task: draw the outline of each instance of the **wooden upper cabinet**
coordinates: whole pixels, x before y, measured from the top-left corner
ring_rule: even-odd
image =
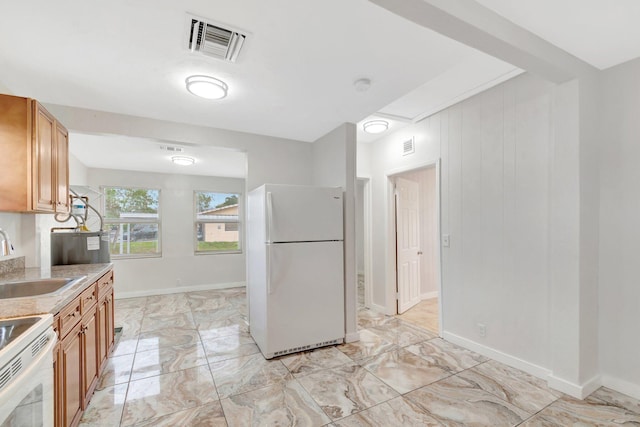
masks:
[[[0,95],[0,169],[4,175],[0,182],[0,211],[27,212],[69,212],[68,151],[68,132],[43,106],[33,99],[4,95]]]

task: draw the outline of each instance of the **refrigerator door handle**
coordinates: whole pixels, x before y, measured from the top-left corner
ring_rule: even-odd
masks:
[[[267,219],[267,230],[266,241],[267,243],[271,243],[271,236],[272,224],[273,210],[272,193],[267,191],[266,196],[266,201],[267,213],[266,211]]]
[[[272,294],[271,285],[271,261],[272,263],[271,254],[271,247],[267,247],[267,259],[266,272],[266,276],[267,294]]]

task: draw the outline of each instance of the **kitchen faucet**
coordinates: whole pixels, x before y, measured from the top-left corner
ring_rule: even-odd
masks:
[[[14,248],[7,233],[2,229],[0,227],[0,233],[3,237],[3,239],[0,244],[1,248],[1,256],[4,256],[14,254]]]

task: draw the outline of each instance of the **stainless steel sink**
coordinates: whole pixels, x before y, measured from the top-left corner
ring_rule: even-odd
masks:
[[[86,277],[86,276],[69,278],[58,278],[40,279],[20,281],[4,283],[0,284],[0,299],[5,299],[29,297],[51,294],[60,293]]]

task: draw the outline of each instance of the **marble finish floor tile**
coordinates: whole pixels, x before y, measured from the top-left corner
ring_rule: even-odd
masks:
[[[324,369],[331,368],[351,363],[352,361],[349,357],[334,347],[326,347],[322,348],[286,356],[279,359],[295,377],[298,377]]]
[[[128,387],[127,383],[111,387],[96,391],[93,396],[88,407],[82,417],[79,425],[84,427],[97,426],[118,426],[120,423]]]
[[[386,351],[396,350],[398,346],[386,340],[369,330],[365,329],[360,331],[360,341],[340,345],[336,347],[353,360],[358,360],[370,356],[376,355]]]
[[[632,412],[624,408],[600,401],[595,400],[579,400],[565,395],[521,425],[525,427],[572,426],[600,426],[605,427],[622,426],[640,426],[640,414]]]
[[[123,412],[122,425],[128,426],[143,422],[148,420],[205,404],[217,401],[218,397],[211,373],[207,365],[180,371],[161,375],[130,382]]]
[[[123,355],[134,354],[136,351],[138,343],[138,336],[126,338],[128,337],[121,337],[116,343],[113,351],[111,357],[121,356]]]
[[[208,361],[202,345],[199,343],[184,346],[164,347],[136,353],[132,371],[131,372],[131,381],[167,373],[174,372],[203,365],[207,365]]]
[[[401,396],[377,405],[358,413],[342,419],[334,423],[339,427],[356,427],[389,426],[412,426],[441,427],[440,423],[411,401]]]
[[[449,372],[437,366],[432,365],[423,359],[403,349],[393,350],[380,355],[360,361],[359,364],[401,394],[403,394],[442,379],[451,375]]]
[[[471,383],[462,379],[458,376],[453,376],[406,394],[405,397],[424,410],[431,416],[443,424],[449,426],[515,426],[528,418],[531,414],[501,399]]]
[[[258,353],[260,350],[253,340],[250,335],[246,334],[227,336],[211,340],[204,340],[202,341],[209,363],[246,356]]]
[[[358,325],[360,329],[366,329],[370,327],[380,325],[393,319],[393,317],[380,313],[374,310],[363,308],[364,309],[359,309],[357,313],[358,317]]]
[[[235,358],[209,364],[220,398],[223,398],[258,389],[271,385],[288,381],[293,378],[285,366],[278,360],[266,360],[260,353],[248,356]]]
[[[172,315],[183,313],[188,313],[192,310],[188,299],[185,294],[181,293],[180,294],[152,296],[148,297],[145,309],[145,315],[149,316]]]
[[[336,420],[369,408],[377,404],[391,399],[398,396],[397,392],[360,366],[353,364],[330,369],[307,375],[297,379],[332,420]]]
[[[241,427],[248,426],[323,426],[330,422],[329,418],[301,385],[297,381],[293,380],[276,384],[249,392],[232,396],[222,400],[222,403],[229,427],[237,426]]]
[[[141,352],[158,349],[158,348],[197,344],[201,342],[200,337],[196,329],[171,327],[163,329],[140,333],[137,349],[137,352]]]
[[[224,295],[222,295],[217,291],[198,291],[185,294],[189,303],[191,310],[195,311],[206,310],[214,310],[218,309],[231,308],[232,304],[227,301]]]
[[[406,323],[398,319],[393,319],[380,325],[370,327],[369,330],[387,341],[397,345],[403,347],[432,339],[437,338],[437,335],[433,333]]]
[[[125,384],[129,382],[134,360],[134,354],[128,354],[126,355],[109,357],[102,373],[96,389],[101,390],[119,384]]]
[[[605,387],[601,387],[589,396],[587,397],[587,401],[596,403],[603,402],[613,406],[619,407],[640,415],[640,401],[631,397]]]
[[[126,318],[122,320],[118,320],[117,317],[114,321],[114,326],[121,328],[121,339],[131,339],[136,338],[140,333],[142,325],[142,318]]]
[[[440,368],[452,373],[456,373],[473,367],[490,359],[439,338],[427,341],[406,347],[406,350],[422,358],[432,365]]]
[[[142,422],[134,425],[137,427],[174,427],[178,426],[201,427],[227,427],[227,424],[221,403],[216,401],[211,403],[181,411]]]
[[[200,312],[195,312],[194,317],[196,321],[196,326],[203,340],[213,339],[232,335],[249,334],[249,326],[245,316],[235,310],[234,310],[222,318],[213,318],[199,317]]]
[[[147,297],[136,297],[134,298],[116,299],[114,305],[116,311],[122,309],[136,309],[142,311],[146,305],[147,301]]]
[[[495,361],[489,361],[461,373],[458,376],[484,390],[530,413],[534,413],[542,409],[563,395],[561,393],[550,389],[543,380],[532,376],[524,372]]]
[[[176,328],[195,329],[195,325],[191,311],[186,313],[182,313],[170,315],[145,315],[142,322],[141,332],[156,331],[171,328]]]

